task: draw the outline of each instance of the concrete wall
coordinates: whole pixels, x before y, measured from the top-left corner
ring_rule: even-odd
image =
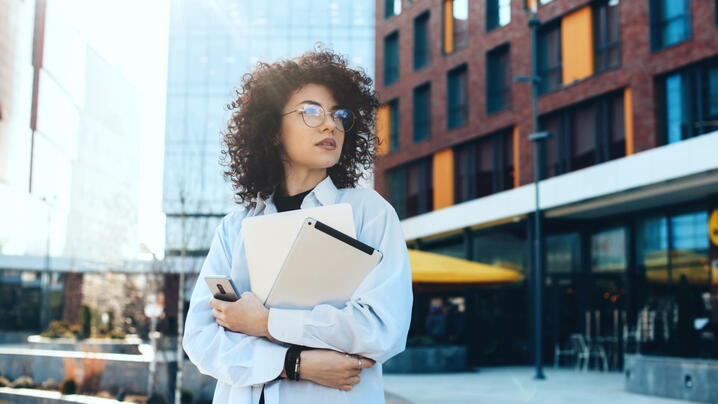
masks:
[[[635,393],[687,400],[699,402],[718,403],[718,361],[714,360],[633,355],[626,355],[624,372],[627,391]]]
[[[0,373],[11,380],[21,376],[31,376],[37,385],[51,378],[57,383],[73,375],[77,381],[91,376],[93,368],[97,373],[97,387],[101,390],[116,391],[121,388],[130,393],[146,394],[148,386],[149,364],[149,357],[141,355],[109,354],[97,354],[68,351],[54,351],[2,348],[0,352]],[[201,374],[191,362],[185,361],[184,370],[183,387],[192,391],[195,399],[211,400],[214,392],[215,379]],[[168,371],[168,362],[161,360],[157,363],[155,391],[164,392],[169,390]]]

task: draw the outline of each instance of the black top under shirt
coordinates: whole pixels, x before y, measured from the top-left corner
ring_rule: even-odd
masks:
[[[304,199],[314,188],[296,195],[290,196],[284,196],[280,194],[278,189],[276,190],[275,195],[273,200],[278,212],[282,212],[300,209],[302,203]],[[264,404],[264,387],[261,393],[259,404]]]
[[[309,190],[293,196],[284,196],[276,192],[274,198],[274,203],[276,207],[278,212],[283,212],[287,211],[300,209],[302,203],[304,199],[313,189]]]

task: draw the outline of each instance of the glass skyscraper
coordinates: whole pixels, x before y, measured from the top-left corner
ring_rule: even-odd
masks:
[[[185,254],[202,258],[206,253],[216,224],[233,206],[231,185],[223,180],[222,169],[219,163],[221,134],[225,129],[229,113],[226,107],[234,98],[234,89],[240,86],[242,76],[251,71],[258,61],[272,62],[314,50],[318,42],[345,56],[353,66],[363,68],[373,78],[374,54],[374,1],[321,0],[309,2],[284,1],[262,2],[218,0],[204,1],[176,0],[172,2],[169,55],[164,187],[164,210],[167,216],[166,229],[166,252],[168,256]]]

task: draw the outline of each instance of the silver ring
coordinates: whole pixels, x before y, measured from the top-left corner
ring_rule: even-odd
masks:
[[[362,359],[359,358],[358,360],[359,362],[359,369],[362,369],[363,368],[362,363]]]

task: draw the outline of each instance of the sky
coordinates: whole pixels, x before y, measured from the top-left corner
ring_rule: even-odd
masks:
[[[164,215],[162,211],[162,189],[167,71],[169,34],[169,0],[63,0],[72,9],[77,20],[77,27],[89,44],[132,83],[140,95],[139,103],[142,115],[141,130],[141,151],[139,217],[139,238],[159,259],[164,253]]]

